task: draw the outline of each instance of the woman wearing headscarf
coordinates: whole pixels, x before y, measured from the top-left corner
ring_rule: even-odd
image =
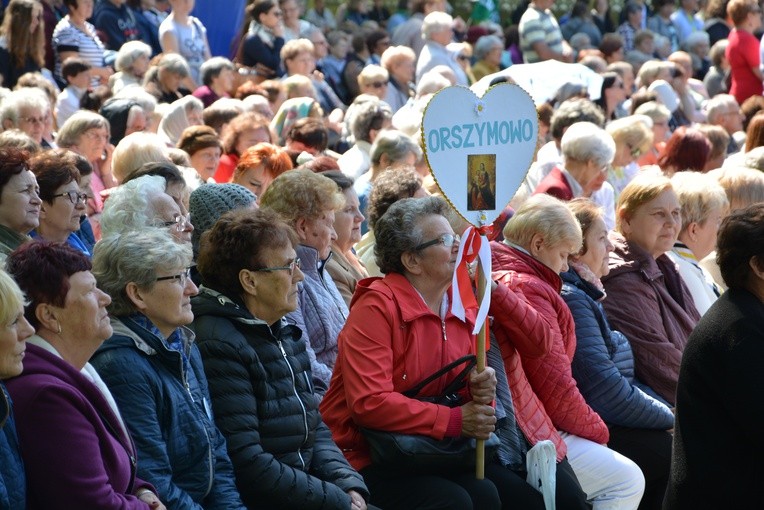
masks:
[[[119,409],[106,385],[88,360],[96,350],[112,333],[106,310],[111,298],[96,287],[89,260],[85,255],[66,245],[41,241],[23,245],[8,258],[7,267],[29,300],[24,314],[37,333],[28,339],[22,374],[8,381],[7,388],[14,403],[14,411],[27,481],[27,510],[89,508],[123,510],[165,509],[153,487],[136,476],[136,449]]]

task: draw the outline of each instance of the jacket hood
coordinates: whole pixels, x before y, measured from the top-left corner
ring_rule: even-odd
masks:
[[[98,112],[109,121],[111,137],[110,142],[116,146],[125,135],[127,127],[128,118],[130,109],[134,106],[139,106],[138,103],[131,99],[121,98],[112,98],[105,103]],[[114,6],[107,0],[100,3]]]
[[[221,293],[207,287],[201,286],[198,294],[191,299],[191,303],[195,318],[207,315],[221,317],[250,325],[261,325],[268,326],[267,322],[255,317],[244,307],[243,303],[238,302],[231,299]]]
[[[602,277],[603,282],[618,275],[631,272],[641,272],[651,281],[663,275],[655,259],[645,250],[626,240],[620,233],[612,232],[609,237],[614,246],[614,251],[610,254],[609,265],[610,270],[608,275]]]
[[[492,264],[492,272],[501,274],[510,271],[518,273],[524,273],[536,275],[554,288],[559,295],[562,285],[562,281],[559,275],[550,268],[530,255],[516,248],[501,242],[491,242]]]
[[[128,326],[125,321],[130,321],[130,318],[125,318],[115,317],[110,315],[110,320],[113,330],[113,335],[98,348],[96,352],[99,354],[113,349],[124,348],[130,348],[137,349],[147,355],[154,355],[158,354],[157,348],[161,346],[161,340],[147,331],[146,339]],[[193,344],[195,337],[193,331],[186,327],[181,327],[184,336],[188,345]]]

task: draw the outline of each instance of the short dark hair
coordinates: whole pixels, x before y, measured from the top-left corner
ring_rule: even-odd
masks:
[[[377,221],[387,210],[392,204],[404,198],[411,198],[422,186],[422,179],[413,167],[402,167],[398,168],[389,168],[385,170],[376,178],[370,195],[367,215],[369,228],[373,230]]]
[[[214,147],[218,148],[222,151],[223,146],[216,131],[211,127],[204,125],[194,125],[186,128],[182,133],[180,138],[177,143],[177,147],[183,150],[191,156],[197,152],[204,149]]]
[[[0,193],[14,175],[18,175],[25,170],[30,170],[29,161],[30,154],[27,151],[13,147],[0,148]]]
[[[353,187],[353,179],[349,177],[340,171],[333,170],[329,171],[321,172],[321,176],[322,175],[330,179],[336,183],[340,191],[343,192]]]
[[[143,164],[140,168],[129,174],[123,179],[122,184],[124,184],[130,181],[145,175],[155,175],[163,177],[165,180],[167,185],[178,184],[185,184],[185,180],[177,167],[174,163],[167,161],[163,162],[152,162]]]
[[[64,78],[74,77],[83,72],[90,70],[93,67],[88,62],[81,58],[77,57],[68,57],[62,64],[61,69],[61,73]]]
[[[209,231],[205,232],[201,238],[197,267],[205,286],[222,293],[228,297],[238,301],[243,291],[239,278],[239,272],[243,269],[261,269],[265,266],[262,256],[264,249],[298,245],[298,238],[294,231],[276,212],[266,209],[253,210],[249,209],[239,209],[224,214]]]
[[[314,118],[307,117],[297,120],[291,127],[286,135],[288,141],[298,142],[318,152],[323,152],[328,146],[329,134],[323,120]]]
[[[30,303],[25,308],[25,317],[36,330],[40,324],[34,313],[38,305],[45,303],[60,307],[65,305],[66,296],[69,290],[69,277],[78,272],[91,270],[91,263],[87,256],[65,243],[54,243],[41,240],[23,244],[9,255],[6,264],[6,271],[12,276],[26,296]]]
[[[722,223],[718,234],[717,243],[716,260],[723,278],[729,289],[748,289],[748,283],[752,281],[750,264],[753,257],[757,259],[753,261],[760,269],[764,270],[764,203],[756,203],[746,208],[733,211]]]
[[[31,171],[35,174],[40,191],[39,196],[45,202],[52,203],[55,198],[55,193],[58,188],[73,181],[79,184],[81,177],[74,158],[60,155],[50,151],[45,151],[33,157],[29,162]]]

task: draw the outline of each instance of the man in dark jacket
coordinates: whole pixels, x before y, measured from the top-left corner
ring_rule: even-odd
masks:
[[[135,15],[125,4],[126,0],[100,0],[96,6],[93,18],[94,24],[98,32],[99,37],[108,50],[118,51],[125,42],[140,39],[141,34],[139,28]]]

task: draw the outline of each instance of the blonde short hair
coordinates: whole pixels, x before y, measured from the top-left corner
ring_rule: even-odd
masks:
[[[276,212],[293,227],[299,219],[318,219],[325,210],[337,210],[345,205],[345,199],[335,182],[326,177],[308,170],[290,170],[278,176],[261,196],[260,207],[270,209]]]
[[[707,174],[716,179],[722,187],[725,190],[731,211],[745,208],[755,203],[764,202],[764,174],[760,171],[743,167],[735,167],[731,168],[724,168],[711,171]]]
[[[121,182],[130,174],[140,168],[143,164],[164,161],[170,161],[167,148],[158,135],[152,133],[140,132],[136,132],[124,137],[117,145],[112,156],[112,173],[117,182]]]
[[[308,39],[303,38],[299,39],[294,39],[285,43],[280,52],[280,57],[282,61],[290,60],[295,58],[302,53],[308,53],[313,55],[314,51],[314,44]]]
[[[386,69],[377,65],[371,64],[364,67],[361,72],[357,77],[357,80],[359,87],[363,87],[377,81],[382,81],[386,83],[389,79],[389,74]]]
[[[539,194],[531,197],[520,206],[505,226],[503,232],[505,239],[526,249],[530,248],[531,242],[534,235],[539,234],[543,237],[545,246],[550,247],[563,243],[570,243],[573,247],[573,251],[577,253],[581,248],[583,241],[581,227],[573,212],[567,207],[565,203],[549,195]]]
[[[381,54],[381,66],[389,71],[401,62],[408,60],[412,62],[412,63],[416,61],[416,55],[412,49],[406,46],[401,45],[399,46],[390,46]]]
[[[653,143],[652,119],[645,115],[631,115],[611,122],[606,126],[606,130],[612,137],[617,146],[628,145],[634,150],[638,149],[643,154],[649,150]]]
[[[619,198],[616,208],[616,230],[622,233],[622,224],[624,220],[628,220],[632,218],[638,208],[654,199],[667,190],[673,190],[671,180],[663,175],[652,172],[642,172],[635,177],[623,190]]]
[[[6,327],[12,323],[23,309],[27,302],[23,293],[13,278],[5,271],[0,268],[0,327]]]
[[[712,211],[719,210],[726,211],[729,205],[725,190],[718,183],[713,177],[700,173],[687,171],[675,173],[671,178],[672,185],[678,197],[681,206],[682,228],[680,235],[685,232],[686,227],[692,223],[704,225]]]

